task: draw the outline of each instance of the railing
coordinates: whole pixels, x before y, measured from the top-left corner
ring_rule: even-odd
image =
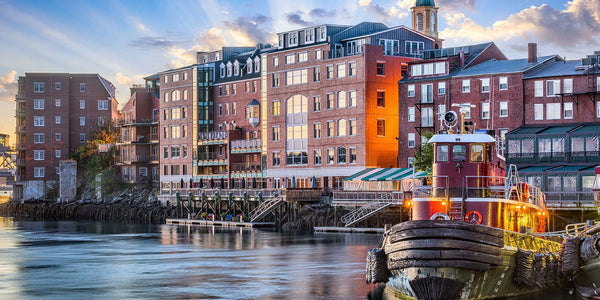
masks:
[[[585,209],[596,210],[596,205],[594,199],[594,193],[591,191],[580,191],[576,192],[546,192],[546,206],[551,209]]]
[[[18,133],[25,133],[26,131],[25,126],[17,126],[16,131]]]
[[[159,135],[157,134],[150,134],[150,141],[158,141],[159,139]]]
[[[257,221],[263,218],[271,212],[276,208],[283,203],[283,197],[279,193],[275,192],[270,199],[268,199],[260,204],[257,208],[250,212],[250,218],[251,222]]]
[[[250,140],[235,140],[231,141],[231,149],[248,148],[259,148],[263,145],[262,144],[260,139],[254,139]]]
[[[262,170],[262,166],[260,165],[249,165],[249,166],[244,163],[235,163],[231,164],[231,172],[261,172]]]
[[[567,151],[565,152],[559,152],[523,153],[507,153],[507,160],[518,162],[533,162],[531,163],[540,162],[596,162],[600,157],[600,151]]]
[[[220,157],[217,152],[203,152],[201,153],[196,153],[195,158],[197,160],[213,160],[224,159],[224,157]]]
[[[403,192],[397,191],[333,191],[333,197],[332,204],[335,206],[357,206],[362,205],[385,198],[389,198],[394,200],[399,204],[403,204]]]
[[[423,185],[419,186],[417,185],[413,186],[413,198],[427,198],[431,197],[444,198],[449,198],[449,176],[428,176],[423,179],[427,182],[435,183],[436,187],[434,187],[431,185]]]
[[[135,124],[148,125],[153,122],[157,122],[158,121],[154,119],[158,117],[156,116],[154,116],[150,119],[140,119],[138,120],[134,118],[131,118],[119,119],[117,122],[118,125],[130,125]]]
[[[218,140],[227,139],[228,137],[228,132],[226,131],[214,131],[210,132],[202,132],[198,133],[198,136],[199,140]]]
[[[380,198],[370,202],[347,214],[341,217],[341,222],[345,224],[345,227],[348,227],[366,218],[387,207],[397,202],[395,200],[392,196],[392,193],[380,193]]]

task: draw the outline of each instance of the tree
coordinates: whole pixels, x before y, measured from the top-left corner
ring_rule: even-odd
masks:
[[[430,173],[432,170],[434,149],[433,151],[433,145],[429,143],[422,143],[420,148],[415,154],[415,158],[414,165],[417,170],[421,171],[425,171]],[[433,133],[428,132],[421,135],[428,141],[433,135]]]

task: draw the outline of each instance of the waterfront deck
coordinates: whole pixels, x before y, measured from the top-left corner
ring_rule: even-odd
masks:
[[[363,228],[343,227],[314,227],[314,231],[317,232],[325,232],[352,233],[373,233],[380,234],[384,233],[384,228]]]
[[[260,228],[269,227],[274,227],[275,223],[273,222],[247,222],[225,221],[202,220],[200,219],[186,219],[180,218],[182,219],[166,219],[166,224],[183,225],[211,226],[234,227],[242,227],[255,228],[262,227]]]

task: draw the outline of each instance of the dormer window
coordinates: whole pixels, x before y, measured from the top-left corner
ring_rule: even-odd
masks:
[[[314,41],[314,30],[312,27],[311,29],[305,30],[305,43],[313,43]]]
[[[236,60],[234,63],[234,74],[235,76],[239,76],[239,62]]]
[[[232,75],[232,66],[231,62],[228,62],[227,65],[227,77],[231,77]]]
[[[321,38],[318,40],[322,41],[325,41],[326,39],[326,26],[322,26],[321,28],[320,26],[320,34],[319,38]]]
[[[225,66],[222,62],[220,65],[220,77],[223,78],[225,77]]]
[[[283,48],[284,46],[284,36],[283,34],[279,34],[278,37],[278,44],[279,48]]]
[[[298,38],[297,40],[298,34],[298,32],[292,32],[288,33],[288,45],[291,46],[296,46],[298,43]]]
[[[254,64],[255,68],[255,72],[258,72],[256,73],[260,72],[260,59],[261,58],[257,57],[256,56]]]
[[[253,59],[249,58],[248,57],[246,65],[247,69],[247,73],[250,74],[252,73],[253,66],[252,65],[252,60]]]

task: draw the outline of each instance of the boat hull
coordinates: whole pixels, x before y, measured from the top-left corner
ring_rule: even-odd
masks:
[[[559,271],[549,260],[560,251],[560,244],[531,236],[486,226],[458,221],[436,220],[407,221],[392,227],[385,235],[383,249],[387,258],[387,266],[391,275],[386,287],[395,297],[402,299],[483,299],[520,296],[536,292],[544,288],[556,285],[552,282],[550,273]]]

